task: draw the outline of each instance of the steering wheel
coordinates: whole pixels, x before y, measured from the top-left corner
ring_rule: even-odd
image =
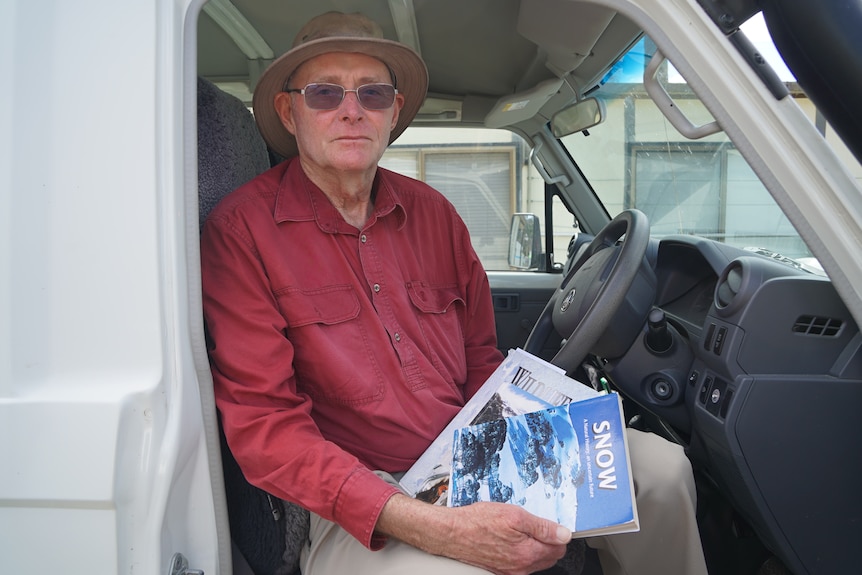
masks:
[[[649,222],[644,213],[633,208],[622,212],[608,223],[574,261],[559,287],[543,310],[525,344],[525,351],[538,354],[553,329],[566,340],[551,362],[571,373],[578,367],[608,329],[620,310],[640,271],[649,241]]]

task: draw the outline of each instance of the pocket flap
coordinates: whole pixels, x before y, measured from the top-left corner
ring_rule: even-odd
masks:
[[[431,286],[423,282],[409,282],[407,285],[409,296],[414,306],[426,313],[434,313],[436,314],[445,313],[453,303],[458,302],[464,303],[457,288],[453,286]]]
[[[277,294],[279,301],[279,306],[287,319],[289,327],[294,328],[317,323],[328,325],[332,325],[356,318],[359,314],[360,308],[359,301],[352,287],[348,285],[339,285],[311,290],[304,290],[293,288],[289,288]]]

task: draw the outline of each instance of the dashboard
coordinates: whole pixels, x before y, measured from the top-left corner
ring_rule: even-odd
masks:
[[[662,424],[665,435],[682,444],[693,464],[729,500],[768,545],[801,571],[824,572],[825,550],[834,549],[837,558],[861,535],[862,500],[856,484],[862,469],[862,424],[857,412],[862,405],[862,334],[828,278],[817,276],[781,260],[696,237],[676,236],[650,242],[645,263],[655,274],[656,296],[651,310],[639,310],[657,326],[661,318],[671,337],[671,344],[657,351],[647,344],[651,327],[646,324],[622,357],[600,358],[610,382],[629,400]],[[826,479],[823,466],[836,465]]]

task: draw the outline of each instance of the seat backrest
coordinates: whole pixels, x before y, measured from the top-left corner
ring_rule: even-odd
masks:
[[[241,100],[223,91],[206,79],[198,78],[198,139],[199,221],[202,225],[208,214],[223,197],[241,185],[269,168],[269,157],[266,145],[258,131],[251,113]]]
[[[221,454],[231,536],[234,547],[234,572],[248,572],[249,567],[255,575],[289,575],[298,572],[299,550],[308,537],[308,512],[295,505],[283,501],[248,483],[221,434]],[[258,131],[251,113],[239,99],[223,91],[207,80],[198,78],[198,163],[199,225],[203,223],[210,212],[222,198],[238,187],[270,167],[270,157],[266,145]],[[242,557],[236,556],[238,550]]]

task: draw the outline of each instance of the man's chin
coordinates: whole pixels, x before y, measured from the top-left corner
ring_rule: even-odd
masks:
[[[356,142],[352,142],[345,145],[339,144],[336,148],[336,152],[331,158],[333,165],[340,168],[347,169],[364,169],[376,166],[382,156],[384,150],[380,150],[369,142],[365,141],[365,143]]]

